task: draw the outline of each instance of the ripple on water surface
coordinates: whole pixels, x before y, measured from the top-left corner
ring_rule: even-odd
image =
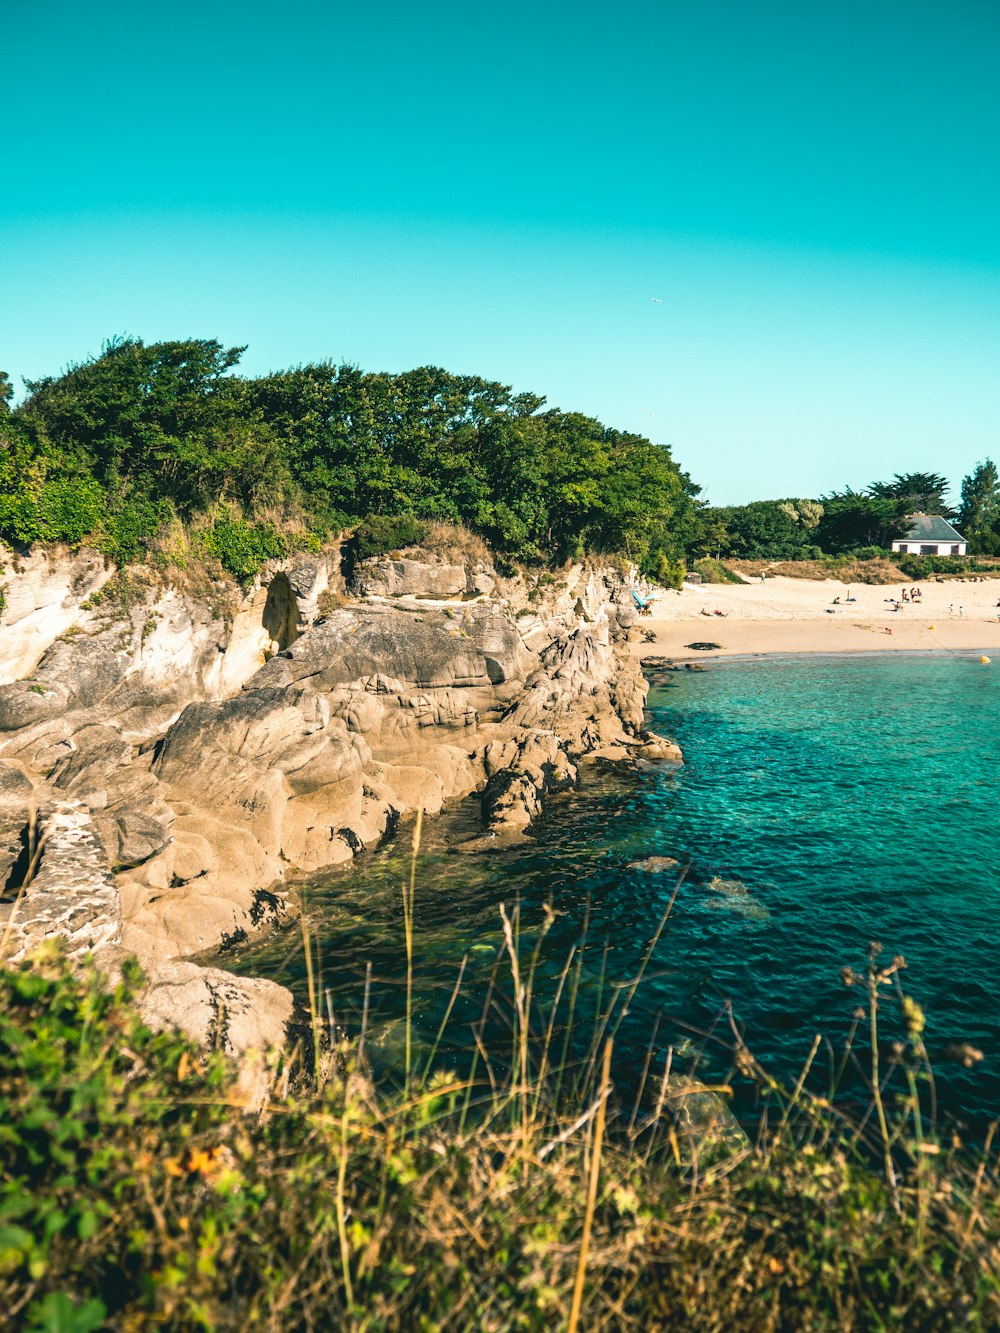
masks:
[[[498,904],[519,897],[526,943],[541,924],[544,903],[551,898],[558,916],[545,941],[541,965],[552,983],[588,918],[582,1009],[636,968],[674,887],[674,875],[643,871],[630,864],[649,855],[675,856],[691,866],[618,1043],[620,1058],[638,1069],[656,1014],[664,1042],[717,1025],[729,999],[756,1055],[787,1077],[797,1070],[819,1029],[836,1041],[846,1034],[856,999],[838,980],[841,966],[863,967],[869,940],[907,957],[906,985],[926,1008],[931,1052],[955,1040],[969,1040],[987,1054],[977,1070],[938,1064],[943,1098],[954,1110],[978,1118],[1000,1113],[1000,865],[995,785],[1000,677],[975,659],[950,655],[764,659],[726,663],[707,672],[668,674],[654,683],[649,702],[652,729],[676,735],[687,757],[684,767],[661,766],[630,776],[591,768],[580,789],[553,800],[531,843],[519,851],[477,858],[448,854],[447,841],[473,825],[474,802],[428,824],[417,886],[418,1023],[433,1037],[462,956],[468,954],[466,993],[455,1009],[459,1023],[473,1020],[500,939]],[[375,1020],[391,1024],[402,1010],[401,884],[406,870],[406,831],[396,843],[316,880],[310,890],[334,1006],[348,1024],[358,1016],[367,964],[372,963]],[[288,938],[257,946],[239,965],[301,985],[300,960],[287,960]]]

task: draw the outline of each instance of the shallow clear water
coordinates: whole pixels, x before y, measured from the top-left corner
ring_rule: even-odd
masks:
[[[655,678],[649,702],[652,729],[677,736],[687,759],[682,767],[657,765],[626,775],[607,766],[590,766],[580,788],[554,799],[526,848],[482,857],[451,853],[448,844],[474,828],[475,801],[427,825],[416,888],[417,1031],[432,1041],[463,955],[469,956],[451,1030],[460,1036],[477,1017],[501,938],[498,904],[520,901],[523,957],[536,942],[548,899],[558,913],[542,947],[538,991],[545,995],[587,922],[587,942],[578,1010],[586,1022],[635,971],[676,884],[676,872],[651,873],[631,863],[649,856],[671,856],[691,865],[616,1044],[620,1078],[638,1074],[655,1023],[657,1052],[705,1033],[728,1036],[727,1000],[755,1055],[784,1078],[794,1078],[818,1030],[841,1043],[860,997],[839,980],[844,964],[862,971],[871,939],[908,959],[904,983],[925,1008],[942,1103],[974,1123],[1000,1112],[1000,860],[995,782],[1000,711],[1000,667],[949,654],[938,656],[801,657],[713,663],[706,673],[665,673]],[[308,891],[322,950],[323,981],[338,1021],[355,1029],[371,962],[370,1028],[390,1063],[397,1058],[404,975],[400,884],[408,873],[409,835],[405,830],[394,843],[314,882]],[[240,969],[272,975],[302,990],[302,958],[288,932],[241,956]],[[942,1058],[947,1043],[970,1041],[987,1056],[972,1072]],[[705,1068],[726,1068],[722,1043],[704,1043]]]

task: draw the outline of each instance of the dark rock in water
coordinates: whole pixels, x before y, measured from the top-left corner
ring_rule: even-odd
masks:
[[[678,867],[680,863],[677,859],[667,856],[653,856],[630,863],[627,868],[642,870],[649,873],[657,873]]]
[[[699,663],[685,663],[685,670],[696,672],[704,672],[708,669]]]

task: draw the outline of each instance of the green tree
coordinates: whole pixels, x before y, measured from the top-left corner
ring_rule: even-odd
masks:
[[[7,414],[10,410],[10,402],[13,396],[14,390],[8,372],[0,371],[0,416]]]
[[[174,513],[187,520],[203,514],[220,559],[242,574],[272,542],[276,513],[305,519],[315,537],[369,517],[459,520],[485,535],[501,550],[525,559],[624,550],[651,569],[660,555],[675,563],[702,530],[697,488],[674,463],[668,449],[578,413],[544,409],[544,398],[489,380],[426,366],[400,374],[366,373],[354,366],[319,362],[253,378],[239,376],[240,349],[201,339],[151,344],[129,337],[106,344],[99,356],[28,384],[28,397],[11,412],[0,467],[10,479],[0,505],[0,533],[22,541],[91,538],[110,555],[129,560]]]
[[[738,506],[708,507],[704,514],[705,532],[710,538],[707,548],[702,541],[701,550],[714,550],[725,556],[754,559],[793,559],[802,555],[811,542],[811,528],[801,521],[797,505],[808,502],[807,519],[811,525],[815,511],[811,502],[764,500]]]
[[[961,505],[958,518],[960,530],[968,541],[970,552],[977,554],[992,554],[1000,550],[1000,479],[996,465],[989,458],[977,464],[972,473],[965,477],[961,484]]]
[[[898,503],[899,511],[903,516],[919,512],[951,518],[955,516],[946,499],[948,483],[942,474],[915,472],[904,474],[896,474],[891,482],[873,482],[868,488],[868,494],[878,499],[892,500]]]
[[[846,487],[842,492],[834,492],[822,498],[823,512],[815,530],[815,540],[826,553],[839,554],[860,548],[874,546],[888,548],[892,540],[906,531],[906,504],[897,497],[876,496]]]

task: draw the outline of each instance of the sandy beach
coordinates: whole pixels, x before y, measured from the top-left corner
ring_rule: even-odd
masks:
[[[814,581],[776,577],[740,584],[685,586],[681,591],[665,590],[656,594],[651,614],[638,622],[654,638],[632,645],[636,656],[661,656],[679,660],[753,654],[943,650],[994,650],[1000,663],[1000,578],[977,582],[953,580],[920,584],[922,599],[895,612],[891,601],[901,597],[902,585],[845,585],[835,580]],[[712,653],[690,649],[687,644],[712,641],[721,646]]]

